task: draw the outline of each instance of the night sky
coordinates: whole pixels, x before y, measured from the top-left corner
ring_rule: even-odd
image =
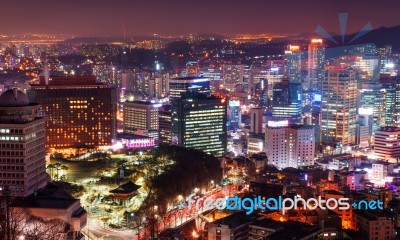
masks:
[[[339,29],[337,14],[344,11],[349,13],[347,32],[349,33],[358,31],[369,21],[375,29],[382,26],[391,26],[400,25],[399,13],[400,5],[400,0],[19,0],[2,0],[0,4],[0,33],[10,34],[33,33],[63,33],[83,36],[100,35],[122,35],[124,27],[128,35],[150,35],[154,33],[163,34],[214,33],[228,35],[240,33],[284,33],[295,34],[309,32],[314,32],[317,25],[323,26],[327,31],[338,33]]]

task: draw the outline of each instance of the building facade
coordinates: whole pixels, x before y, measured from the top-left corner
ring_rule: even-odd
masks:
[[[41,104],[46,118],[46,148],[70,148],[87,146],[91,147],[111,145],[116,136],[116,118],[117,94],[116,89],[100,83],[96,83],[96,78],[92,76],[66,77],[50,77],[47,80],[41,77],[39,85],[31,85],[32,90],[27,93],[32,100]]]
[[[314,164],[315,149],[314,126],[308,125],[293,125],[285,127],[266,127],[265,138],[265,147],[269,164],[270,164],[282,169],[288,167],[292,167],[297,168],[301,166],[306,166]]]
[[[343,146],[355,145],[357,111],[357,96],[358,96],[356,75],[353,69],[330,69],[327,77],[323,82],[323,91],[321,111],[321,126],[322,142],[326,144],[334,144],[339,143]]]
[[[400,156],[400,129],[399,127],[395,127],[385,126],[387,127],[382,127],[378,129],[375,133],[375,145],[374,150],[377,157],[388,159],[389,158],[399,158]]]
[[[47,184],[48,178],[45,169],[45,120],[41,113],[40,105],[35,103],[31,103],[28,98],[23,92],[14,89],[5,91],[0,97],[0,187],[8,186],[12,195],[16,196],[25,197],[30,195]]]
[[[183,78],[174,78],[169,80],[169,96],[171,101],[175,99],[179,99],[181,98],[181,94],[187,92],[196,92],[204,94],[208,96],[210,96],[210,80],[209,78],[199,77],[185,77]]]
[[[203,94],[197,93],[184,93],[181,99],[172,102],[172,144],[178,145],[184,147],[197,149],[217,156],[221,156],[226,152],[227,144],[226,124],[227,118],[227,108],[225,100],[214,97],[209,97]]]

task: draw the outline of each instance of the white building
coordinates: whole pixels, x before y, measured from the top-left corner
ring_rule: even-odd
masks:
[[[9,186],[12,196],[18,196],[25,197],[30,195],[47,184],[47,175],[45,171],[45,120],[40,111],[40,105],[35,103],[31,103],[26,95],[22,92],[15,89],[4,91],[0,98],[0,186]]]
[[[374,149],[376,156],[387,159],[394,158],[399,158],[400,156],[400,129],[399,127],[395,127],[385,126],[387,127],[382,127],[378,129],[375,133],[375,145]]]
[[[377,162],[372,164],[372,170],[370,175],[369,178],[374,179],[378,179],[382,180],[385,179],[388,175],[389,174],[393,172],[393,164],[386,162]]]
[[[294,125],[286,127],[267,127],[265,135],[265,147],[268,159],[268,163],[282,169],[288,167],[292,167],[296,168],[302,166],[313,165],[314,163],[315,150],[314,127],[309,125]]]

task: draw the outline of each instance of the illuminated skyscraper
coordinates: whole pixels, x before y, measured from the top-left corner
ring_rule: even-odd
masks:
[[[321,112],[321,126],[322,142],[326,144],[341,144],[344,146],[354,145],[355,143],[357,108],[357,81],[355,71],[352,69],[338,69],[333,68],[328,71],[328,76],[323,82],[323,92]]]
[[[223,82],[224,88],[225,88],[231,91],[234,90],[235,86],[239,84],[243,84],[244,70],[244,65],[238,64],[224,64],[223,67],[222,78],[223,76]]]
[[[0,186],[9,186],[11,192],[17,196],[26,197],[47,184],[47,175],[45,169],[45,120],[40,111],[40,105],[35,103],[30,103],[29,99],[23,92],[13,89],[4,92],[0,97]]]
[[[182,78],[174,78],[169,80],[169,88],[170,100],[179,99],[181,98],[181,94],[187,92],[196,92],[204,94],[208,96],[210,96],[210,80],[209,78],[197,77],[186,77]]]
[[[129,101],[124,103],[123,111],[124,113],[123,124],[124,122],[124,132],[133,134],[139,131],[143,130],[147,132],[145,135],[153,137],[158,139],[159,123],[159,109],[161,106],[161,104],[154,103],[146,101],[137,101],[129,102]]]
[[[370,115],[371,121],[370,128],[369,132],[370,136],[373,136],[375,131],[380,127],[385,125],[385,113],[386,113],[385,109],[386,105],[385,106],[386,98],[386,90],[382,88],[382,84],[375,84],[372,83],[368,84],[361,84],[361,90],[360,107],[357,114],[364,115]]]
[[[229,130],[235,130],[239,128],[240,128],[241,120],[241,114],[240,101],[238,100],[229,100],[228,109],[228,126]]]
[[[308,46],[308,75],[304,85],[303,89],[307,91],[315,91],[321,93],[322,86],[322,82],[325,76],[324,66],[325,54],[325,47],[322,39],[312,39],[310,44]]]
[[[225,100],[214,97],[209,97],[203,94],[197,93],[183,93],[181,99],[179,99],[172,101],[172,143],[184,147],[197,149],[217,156],[221,156],[226,152],[227,144],[226,124],[227,120],[227,106]]]
[[[295,45],[290,45],[288,50],[286,52],[285,50],[286,69],[287,75],[290,83],[301,83],[302,81],[301,74],[302,54],[300,51],[300,47]]]
[[[386,95],[385,99],[385,121],[386,125],[393,126],[398,126],[400,122],[400,77],[392,77],[386,76],[388,77],[381,77],[380,82],[385,90]]]
[[[116,136],[116,112],[117,96],[116,89],[104,84],[97,83],[95,76],[59,77],[51,77],[49,79],[41,78],[39,84],[35,85],[31,85],[32,89],[28,94],[32,100],[41,104],[45,114],[46,120],[46,147],[51,148],[59,148],[82,147],[84,146],[91,147],[111,145]]]
[[[287,119],[290,124],[300,124],[301,118],[302,88],[301,83],[292,83],[284,82],[275,85],[273,90],[272,113],[273,117],[283,119]]]
[[[159,108],[159,132],[160,134],[159,139],[160,143],[167,144],[171,144],[171,127],[172,129],[171,116],[172,112],[171,111],[171,105],[165,105]]]

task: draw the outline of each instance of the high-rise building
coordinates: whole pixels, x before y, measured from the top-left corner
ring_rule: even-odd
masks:
[[[370,135],[373,136],[375,131],[380,127],[385,125],[385,116],[386,112],[385,108],[386,98],[386,93],[385,89],[383,89],[381,84],[373,83],[363,84],[362,83],[360,92],[361,92],[360,104],[360,108],[358,110],[358,114],[363,115],[370,115],[372,120],[370,128]]]
[[[171,144],[171,130],[172,126],[171,119],[171,105],[163,105],[163,106],[159,108],[159,131],[160,135],[159,138],[159,142],[163,144]]]
[[[377,56],[375,55],[364,55],[360,57],[358,56],[357,56],[354,62],[355,68],[359,70],[359,79],[358,84],[359,88],[360,88],[362,84],[369,83],[374,83],[378,82],[379,76],[379,60]]]
[[[161,106],[161,104],[144,101],[134,101],[132,102],[125,102],[123,109],[124,115],[123,120],[124,128],[124,132],[134,134],[141,130],[146,130],[149,134],[147,135],[158,139],[159,123],[159,109]]]
[[[231,130],[235,130],[239,128],[240,128],[241,120],[241,112],[240,101],[238,100],[229,100],[228,109],[227,116],[228,114],[228,129]]]
[[[234,90],[235,86],[239,84],[243,84],[244,69],[244,65],[240,64],[224,64],[223,67],[222,78],[223,76],[223,82],[224,88],[230,90],[230,91]]]
[[[303,166],[313,165],[314,163],[315,147],[314,126],[308,125],[292,125],[285,127],[266,127],[265,138],[265,147],[268,159],[268,163],[282,169],[288,167],[292,167],[297,168]]]
[[[400,82],[394,78],[388,78],[381,78],[380,81],[381,85],[382,83],[382,88],[385,89],[385,124],[390,126],[395,124],[396,120],[396,116],[395,114],[398,107],[396,104],[397,98],[396,96],[400,96],[400,89],[398,88],[400,85],[396,82]]]
[[[220,156],[226,152],[227,144],[226,124],[227,120],[227,105],[225,100],[214,97],[210,97],[200,93],[183,93],[181,99],[179,99],[172,101],[172,143],[184,147],[197,149],[213,155]]]
[[[322,142],[326,144],[342,144],[342,146],[347,146],[356,144],[355,143],[357,108],[357,98],[358,94],[357,87],[357,81],[355,71],[351,69],[345,69],[333,68],[328,71],[328,76],[323,82],[323,92],[321,112],[321,126]]]
[[[375,133],[375,145],[374,147],[375,155],[382,158],[387,158],[385,159],[391,158],[395,159],[400,157],[400,128],[398,127],[394,127],[386,126],[378,129]]]
[[[289,82],[294,83],[302,83],[301,71],[302,61],[302,52],[300,51],[300,47],[296,45],[289,45],[288,49],[285,53],[286,66],[286,70],[289,81]]]
[[[88,146],[90,147],[111,145],[116,136],[116,117],[117,95],[116,89],[105,84],[97,83],[95,76],[78,76],[74,77],[70,76],[56,77],[51,77],[47,78],[41,78],[39,84],[31,85],[31,91],[28,91],[28,95],[34,102],[38,102],[42,107],[44,111],[46,119],[46,146],[49,148],[64,148]]]
[[[288,120],[290,124],[300,124],[301,119],[302,107],[302,87],[300,83],[292,83],[284,82],[275,85],[273,90],[272,113],[273,117],[277,118],[286,119]]]
[[[263,131],[263,123],[264,109],[262,108],[253,108],[251,109],[250,110],[250,132],[252,133],[256,133],[256,134],[264,132]]]
[[[8,186],[11,192],[16,196],[26,197],[47,184],[47,175],[45,169],[45,145],[46,141],[45,136],[45,120],[41,112],[39,104],[31,103],[28,98],[23,92],[14,89],[5,91],[0,97],[0,186]]]
[[[182,78],[174,78],[169,80],[169,88],[170,100],[179,99],[181,98],[181,94],[187,92],[196,92],[204,94],[208,96],[210,96],[210,80],[209,78],[197,77],[186,77]]]
[[[312,39],[310,44],[308,46],[308,75],[304,85],[303,89],[307,91],[315,91],[321,93],[322,86],[322,82],[325,76],[324,68],[325,52],[325,47],[322,39]]]

